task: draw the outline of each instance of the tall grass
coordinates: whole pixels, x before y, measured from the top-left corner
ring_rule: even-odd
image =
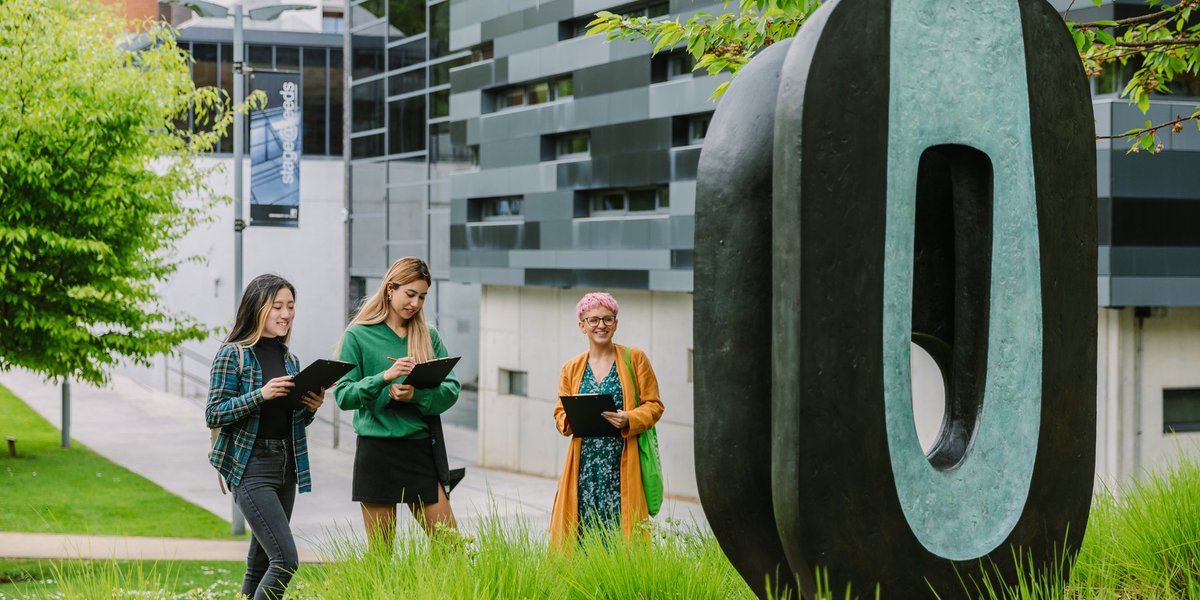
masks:
[[[1062,576],[1068,565],[1061,559],[1047,570],[1034,568],[1031,558],[1015,552],[1013,559],[1024,568],[1018,570],[1018,580],[1009,586],[999,583],[999,577],[986,577],[963,583],[973,597],[995,600],[1099,600],[1103,599],[1174,600],[1200,599],[1200,464],[1193,455],[1181,453],[1178,462],[1146,475],[1116,491],[1102,490],[1095,495],[1084,540],[1068,576]]]
[[[694,526],[667,520],[661,525],[651,525],[647,538],[627,543],[618,532],[600,531],[584,537],[573,551],[564,554],[550,550],[544,532],[534,533],[524,520],[511,521],[493,514],[482,519],[473,535],[457,539],[444,535],[432,542],[413,525],[397,537],[395,553],[369,552],[365,543],[345,534],[321,552],[333,561],[316,572],[301,569],[295,580],[301,587],[296,592],[324,598],[358,599],[396,597],[419,599],[472,598],[617,599],[652,598],[754,598],[752,594],[723,555],[713,536]]]
[[[651,524],[645,537],[629,544],[616,532],[600,532],[584,537],[573,551],[565,554],[549,550],[544,530],[531,528],[527,521],[506,519],[493,510],[466,536],[444,531],[431,540],[411,521],[397,537],[394,553],[369,552],[367,544],[348,533],[335,535],[323,552],[328,564],[302,566],[289,589],[289,598],[414,598],[532,598],[556,600],[650,598],[754,598],[723,555],[714,537],[704,529],[667,519]],[[1073,565],[1062,558],[1047,569],[1035,568],[1035,558],[1017,551],[1011,557],[1021,567],[1015,582],[1004,583],[997,568],[985,569],[985,575],[960,582],[969,597],[993,600],[1169,600],[1200,599],[1200,463],[1190,456],[1115,493],[1098,492],[1081,549]],[[230,590],[191,589],[181,594],[170,568],[113,562],[56,572],[56,592],[31,597],[106,598],[135,596],[146,598],[228,598]],[[908,597],[870,591],[833,590],[818,572],[819,600]],[[957,598],[962,590],[939,591]]]

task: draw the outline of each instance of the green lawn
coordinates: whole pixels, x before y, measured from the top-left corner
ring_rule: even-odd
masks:
[[[111,590],[118,589],[139,597],[232,598],[239,591],[244,570],[244,562],[190,561],[148,562],[128,561],[23,561],[0,561],[0,583],[0,596],[0,600],[35,598],[106,597],[113,595]]]
[[[111,462],[73,441],[71,449],[60,448],[60,431],[28,407],[9,390],[0,385],[0,437],[11,436],[17,439],[18,458],[9,458],[6,446],[0,446],[0,531],[21,532],[180,537],[215,539],[249,539],[231,537],[228,522],[170,493],[159,486]],[[0,560],[0,600],[11,598],[44,597],[58,591],[57,581],[61,576],[108,569],[108,565],[117,565],[119,574],[153,573],[153,580],[167,582],[180,593],[197,588],[211,588],[212,597],[229,597],[238,588],[244,568],[243,563],[189,562],[152,563],[72,561]],[[207,436],[207,432],[198,427],[198,436]]]
[[[60,448],[60,431],[32,410],[10,391],[0,385],[0,437],[11,436],[17,439],[18,458],[9,458],[6,448],[0,446],[0,531],[231,539],[228,522],[170,493],[159,486],[98,455],[75,441],[69,449]],[[196,435],[207,437],[207,432],[198,423]]]

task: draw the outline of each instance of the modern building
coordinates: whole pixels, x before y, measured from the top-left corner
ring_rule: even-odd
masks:
[[[349,137],[349,300],[351,305],[378,288],[391,262],[403,256],[420,256],[429,263],[434,281],[425,309],[452,353],[463,355],[455,371],[469,387],[477,379],[479,287],[450,280],[450,174],[473,168],[468,148],[450,134],[450,70],[479,59],[469,47],[452,48],[450,37],[450,1],[407,0],[403,1],[363,0],[347,7],[348,27],[350,128]]]
[[[480,285],[480,359],[479,426],[481,459],[488,465],[553,476],[560,472],[567,445],[552,425],[561,364],[586,349],[573,307],[589,291],[608,290],[622,303],[616,340],[645,349],[654,365],[667,411],[658,427],[668,494],[696,497],[692,434],[692,269],[696,167],[701,146],[715,104],[707,98],[724,79],[693,73],[691,57],[678,51],[652,55],[649,43],[607,43],[600,37],[585,37],[586,25],[600,9],[658,19],[721,9],[721,4],[655,0],[626,4],[585,0],[523,1],[453,0],[450,7],[450,48],[468,50],[483,59],[450,71],[451,137],[465,141],[473,166],[451,178],[450,249],[451,280]]]
[[[408,253],[429,257],[434,268],[440,327],[462,334],[461,350],[477,338],[480,458],[487,465],[552,476],[558,473],[567,447],[551,423],[560,364],[586,348],[572,309],[581,294],[598,289],[612,291],[623,304],[617,340],[646,349],[657,371],[667,411],[659,428],[669,494],[695,496],[692,435],[692,349],[708,337],[692,326],[692,273],[696,163],[714,104],[707,99],[722,79],[693,74],[688,56],[670,51],[653,57],[648,43],[607,42],[580,34],[599,9],[658,18],[724,10],[722,3],[651,0],[624,4],[607,0],[465,0],[397,2],[362,0],[349,5],[351,62],[350,259],[351,298],[373,288],[390,260]],[[1193,448],[1200,421],[1200,314],[1200,239],[1193,233],[1200,197],[1185,177],[1200,156],[1200,132],[1189,128],[1165,139],[1162,154],[1128,154],[1126,142],[1098,141],[1098,435],[1097,474],[1103,482],[1122,482]],[[1156,97],[1147,116],[1117,97],[1127,73],[1115,69],[1093,82],[1097,133],[1118,132],[1192,111],[1200,101],[1200,86],[1181,83],[1178,96]],[[921,439],[931,440],[941,419],[941,386],[930,361],[914,351],[914,382]],[[1099,7],[1073,8],[1073,20],[1123,18],[1146,10],[1140,0],[1105,0]],[[1061,11],[1069,0],[1052,0]]]
[[[342,23],[343,1],[313,1],[314,10],[288,12],[276,21],[245,20],[246,61],[251,74],[278,71],[300,74],[301,154],[299,163],[300,203],[297,227],[247,227],[243,232],[243,285],[259,273],[278,273],[297,286],[297,315],[292,348],[304,361],[329,356],[340,339],[347,315],[345,242],[344,85],[344,33]],[[195,227],[177,246],[179,257],[199,257],[203,260],[185,262],[160,290],[164,303],[176,311],[191,315],[209,327],[225,330],[232,324],[234,309],[234,216],[231,204],[219,204],[211,212],[212,221]],[[158,4],[159,16],[179,28],[178,44],[193,56],[192,76],[197,86],[216,86],[232,94],[232,19],[197,19],[185,8]],[[146,384],[191,396],[207,393],[209,367],[220,338],[216,336],[202,342],[187,344],[175,354],[157,359],[150,368],[128,367],[125,372]],[[216,169],[208,183],[216,194],[232,196],[232,136],[226,136],[209,160]],[[252,195],[251,136],[247,134],[243,172],[243,221],[253,224],[250,207]],[[202,205],[208,199],[194,198],[187,201]]]
[[[1116,483],[1166,465],[1182,453],[1197,454],[1200,428],[1200,233],[1200,190],[1188,177],[1200,164],[1200,134],[1195,123],[1187,123],[1180,133],[1161,132],[1162,153],[1130,152],[1127,140],[1097,140],[1098,240],[1098,432],[1097,474],[1107,483]],[[1093,104],[1097,135],[1111,135],[1142,127],[1148,119],[1156,124],[1192,114],[1200,103],[1200,78],[1186,75],[1173,83],[1171,95],[1155,95],[1146,115],[1118,95],[1137,66],[1132,63],[1124,67],[1111,67],[1093,81]],[[1073,7],[1069,19],[1079,22],[1123,19],[1147,14],[1146,4],[1130,0],[1106,0],[1099,6]],[[1053,0],[1057,10],[1066,10],[1070,0]]]

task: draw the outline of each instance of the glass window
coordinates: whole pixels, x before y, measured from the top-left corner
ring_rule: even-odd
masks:
[[[389,17],[388,21],[391,28],[389,33],[392,38],[398,38],[420,34],[426,32],[425,15],[425,0],[389,0]]]
[[[298,47],[281,46],[276,48],[276,68],[282,70],[295,70],[299,68],[300,64],[300,52]]]
[[[592,208],[592,213],[619,212],[624,212],[625,208],[625,197],[624,192],[603,192],[593,195]]]
[[[351,139],[351,148],[352,158],[366,158],[384,155],[384,135],[381,133],[363,137],[355,138]]]
[[[247,63],[253,68],[270,69],[274,68],[274,48],[271,46],[249,45],[247,49]]]
[[[424,89],[426,86],[425,68],[419,68],[392,75],[388,80],[388,91],[389,95],[399,95]]]
[[[327,14],[322,16],[322,33],[333,34],[339,34],[344,32],[344,27],[345,23],[342,16],[335,14]]]
[[[438,57],[448,55],[450,46],[449,33],[450,26],[449,9],[450,2],[446,1],[429,7],[430,13],[430,33],[429,40],[431,57]]]
[[[527,396],[528,392],[527,385],[528,373],[523,371],[513,371],[502,369],[500,371],[500,393],[507,395]]]
[[[390,102],[389,107],[389,152],[393,154],[405,153],[425,150],[426,131],[425,96],[418,96]]]
[[[351,41],[352,78],[359,79],[384,72],[383,38],[360,36],[352,36]]]
[[[383,106],[385,102],[384,80],[375,80],[367,83],[353,85],[351,90],[352,100],[352,132],[363,131],[383,127],[385,123]]]
[[[477,144],[473,145],[469,145],[468,149],[470,157],[470,162],[471,166],[476,167],[480,166],[480,146]]]
[[[329,95],[328,99],[330,127],[329,136],[329,154],[334,155],[341,155],[343,151],[343,137],[345,126],[343,119],[343,109],[344,71],[343,62],[344,58],[343,51],[339,48],[329,50]]]
[[[1187,431],[1200,431],[1200,388],[1190,388],[1186,389],[1163,389],[1163,429],[1164,433]]]
[[[711,114],[693,116],[689,121],[689,144],[695,144],[702,143],[705,137],[711,121]]]
[[[573,80],[571,76],[560,79],[556,82],[556,87],[555,98],[561,98],[568,97],[573,95]]]
[[[389,70],[399,69],[419,64],[426,60],[425,47],[425,42],[423,39],[398,45],[393,47],[388,50]]]
[[[522,212],[523,196],[511,196],[507,197],[469,199],[468,221],[505,221],[518,220],[522,218]]]
[[[326,50],[322,48],[305,48],[303,52],[304,64],[302,79],[303,89],[302,98],[303,140],[302,145],[303,153],[307,155],[327,155],[326,140],[328,121],[326,111],[326,77],[328,72],[326,66]]]
[[[645,15],[651,19],[663,16],[668,15],[669,11],[669,2],[658,2],[647,7]]]
[[[502,90],[496,102],[497,109],[501,109],[516,106],[520,106],[525,104],[525,89],[522,87],[515,87]]]
[[[528,104],[539,104],[547,102],[550,100],[550,85],[547,81],[530,85],[528,93]]]
[[[430,100],[431,104],[430,115],[431,118],[446,117],[450,114],[450,90],[443,90],[430,94]]]
[[[220,44],[218,59],[218,86],[225,91],[231,100],[233,96],[232,46],[232,44]],[[217,151],[230,154],[233,150],[233,127],[231,122],[218,144]],[[248,118],[242,121],[247,127],[248,132]],[[243,136],[244,141],[249,136]]]
[[[652,189],[641,189],[639,190],[633,190],[629,192],[629,211],[652,211],[656,209],[656,192]]]
[[[478,62],[484,60],[492,59],[494,55],[494,46],[492,41],[482,43],[482,45],[471,48],[470,62]]]

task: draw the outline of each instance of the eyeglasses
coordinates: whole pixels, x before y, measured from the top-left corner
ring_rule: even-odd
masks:
[[[607,326],[611,326],[616,320],[615,316],[593,317],[588,317],[582,321],[590,327],[596,327],[601,323]]]

